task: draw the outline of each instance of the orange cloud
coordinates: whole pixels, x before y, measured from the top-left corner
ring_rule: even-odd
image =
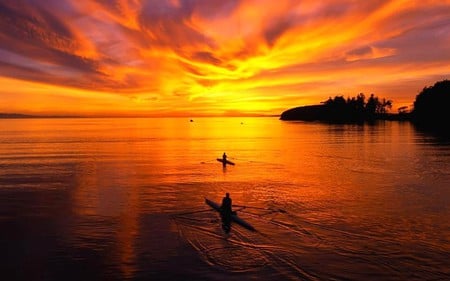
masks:
[[[118,0],[50,0],[45,2],[34,0],[0,1],[0,72],[1,80],[10,87],[0,90],[1,103],[0,111],[63,113],[148,115],[219,114],[230,112],[276,114],[289,107],[320,102],[329,97],[340,94],[355,95],[360,92],[372,93],[394,100],[394,106],[412,103],[418,91],[438,79],[448,78],[450,61],[449,19],[450,1],[344,1],[330,1],[250,0],[246,1]],[[33,106],[23,100],[34,100]]]

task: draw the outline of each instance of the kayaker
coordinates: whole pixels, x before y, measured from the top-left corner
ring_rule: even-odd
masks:
[[[224,221],[228,223],[229,222],[231,221],[232,209],[232,200],[230,197],[229,193],[226,193],[225,197],[223,198],[221,208],[221,213]]]

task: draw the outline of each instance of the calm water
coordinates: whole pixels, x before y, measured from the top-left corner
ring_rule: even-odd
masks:
[[[191,122],[185,118],[163,119],[48,119],[0,120],[0,274],[2,280],[321,280],[450,280],[450,143],[416,131],[409,123],[387,122],[372,126],[334,125],[280,121],[276,118],[198,118]],[[228,235],[222,231],[218,215],[204,204],[204,196],[219,202],[226,191],[230,193],[239,215],[255,227],[258,232],[250,232],[236,224]],[[216,159],[225,151],[236,165],[224,169]]]

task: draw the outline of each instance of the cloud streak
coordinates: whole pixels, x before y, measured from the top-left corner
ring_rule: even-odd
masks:
[[[128,113],[133,112],[170,114],[170,108],[182,108],[187,113],[215,112],[219,113],[229,111],[276,113],[288,107],[319,102],[336,94],[354,95],[362,91],[371,92],[393,100],[399,106],[412,103],[415,95],[423,86],[432,84],[437,77],[448,78],[450,61],[450,1],[332,1],[248,0],[244,1],[156,0],[0,0],[0,76],[14,86],[19,97],[40,95],[41,91],[31,90],[27,83],[36,83],[38,88],[46,85],[59,92],[67,91],[79,94],[79,100],[87,103],[104,98],[107,107],[87,106],[86,114]],[[80,109],[71,105],[60,105],[65,96],[43,95],[48,105],[37,108],[18,102],[0,105],[0,111],[51,111],[57,104],[70,114]],[[0,90],[0,96],[9,101],[14,100],[12,91]]]

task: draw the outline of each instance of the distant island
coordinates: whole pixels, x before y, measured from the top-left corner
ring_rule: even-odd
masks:
[[[33,115],[14,113],[0,113],[0,119],[22,119],[41,118],[81,118],[78,116],[69,116],[63,115],[59,116],[47,115]]]
[[[449,111],[450,99],[450,80],[444,80],[435,83],[433,86],[425,87],[416,97],[413,110],[409,112],[406,111],[406,107],[399,108],[398,114],[388,113],[388,109],[392,109],[392,101],[378,98],[373,94],[366,100],[365,94],[361,93],[355,97],[345,99],[342,95],[331,98],[319,105],[313,105],[297,107],[289,109],[283,112],[280,117],[281,120],[319,121],[333,123],[359,123],[372,122],[376,120],[408,120],[421,127],[442,130],[449,130],[450,110]]]
[[[10,119],[27,118],[35,118],[35,116],[22,114],[12,113],[0,113],[0,118]]]
[[[379,98],[372,94],[366,102],[365,94],[361,93],[358,96],[346,99],[342,96],[336,96],[335,98],[331,98],[319,105],[314,105],[298,107],[290,109],[282,113],[280,119],[285,120],[321,121],[336,123],[356,123],[380,119],[387,116],[387,109],[392,108],[392,101],[383,99],[382,101]]]

